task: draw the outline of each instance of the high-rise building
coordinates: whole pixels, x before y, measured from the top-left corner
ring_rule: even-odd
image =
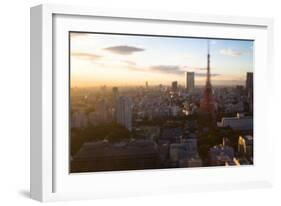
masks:
[[[163,87],[163,85],[161,84],[159,84],[159,91],[162,91]]]
[[[114,100],[117,100],[118,96],[119,96],[118,87],[113,87],[112,89]]]
[[[173,91],[177,91],[178,85],[177,81],[173,81],[172,84],[172,89]]]
[[[71,117],[71,128],[75,128],[82,129],[88,127],[88,119],[86,114],[84,110],[78,110],[78,111],[73,113]]]
[[[246,90],[248,99],[249,107],[249,111],[252,112],[253,112],[253,95],[254,97],[253,90],[253,72],[247,72],[246,85]]]
[[[111,110],[112,119],[116,121],[117,119],[117,103],[119,95],[119,92],[118,87],[113,87],[112,90],[112,106],[110,112]]]
[[[130,131],[132,130],[132,101],[130,97],[125,96],[121,96],[118,98],[117,107],[117,123],[118,123],[124,126]]]
[[[248,93],[250,90],[253,90],[253,72],[247,72],[246,83],[246,89]]]
[[[148,89],[148,81],[146,81],[145,84],[146,89]]]
[[[96,110],[95,112],[98,117],[99,121],[104,122],[108,120],[108,113],[107,109],[108,109],[107,105],[107,101],[104,99],[102,99],[98,101],[95,106],[95,110]]]
[[[189,93],[190,92],[194,89],[194,84],[195,86],[194,81],[194,72],[186,72],[186,89]]]

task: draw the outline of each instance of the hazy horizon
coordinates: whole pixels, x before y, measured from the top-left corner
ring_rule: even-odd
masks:
[[[129,85],[125,85],[119,84],[121,85],[104,85],[86,86],[71,86],[71,89],[79,88],[80,89],[91,89],[89,88],[99,89],[104,86],[107,88],[111,88],[115,87],[122,88],[137,87],[141,87],[145,88],[147,86],[144,84],[138,84],[132,85],[134,84]],[[241,86],[245,86],[244,82],[240,84],[228,84],[230,85],[223,84],[217,84],[213,85],[212,84],[213,88],[220,87],[230,87]],[[205,88],[205,84],[197,84],[196,86],[195,84],[195,89],[198,88]],[[148,85],[150,88],[154,88],[159,87],[160,84],[150,84]],[[171,87],[171,86],[172,80],[170,84],[161,84],[161,86],[166,87]],[[185,84],[179,84],[178,82],[178,87],[185,87]]]
[[[146,81],[151,85],[170,85],[172,81],[176,81],[183,86],[185,85],[185,71],[195,72],[195,85],[200,86],[204,86],[206,79],[207,51],[207,39],[182,37],[170,37],[127,35],[84,33],[75,33],[71,32],[70,41],[71,46],[70,50],[71,76],[71,88],[99,87],[105,85],[108,87],[121,86],[144,86]],[[211,72],[212,84],[215,86],[226,86],[245,85],[246,77],[246,72],[253,72],[253,41],[239,40],[228,40],[210,39]]]

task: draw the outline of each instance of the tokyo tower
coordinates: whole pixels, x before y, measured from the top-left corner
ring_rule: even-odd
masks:
[[[209,113],[214,114],[215,110],[216,109],[214,100],[213,91],[211,83],[210,63],[210,56],[209,39],[208,42],[208,46],[207,44],[208,49],[207,60],[207,76],[205,88],[203,96],[203,98],[201,101],[200,107],[201,111],[205,113]]]

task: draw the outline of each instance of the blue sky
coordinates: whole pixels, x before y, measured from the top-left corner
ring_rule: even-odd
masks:
[[[143,85],[147,80],[151,85],[164,84],[169,84],[173,81],[177,81],[184,86],[184,71],[193,71],[196,73],[195,78],[195,85],[201,85],[205,83],[205,79],[207,59],[207,39],[196,38],[166,37],[127,35],[97,34],[90,33],[72,33],[71,38],[71,81],[72,86],[94,86],[105,85],[112,86]],[[246,77],[246,72],[253,72],[253,41],[235,40],[209,39],[210,48],[211,62],[212,83],[215,85],[244,85]]]

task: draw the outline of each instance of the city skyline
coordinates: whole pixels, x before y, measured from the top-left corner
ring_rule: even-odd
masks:
[[[195,86],[204,86],[206,77],[207,47],[207,39],[182,37],[169,37],[126,35],[100,34],[88,33],[71,33],[70,38],[71,47],[70,50],[71,54],[70,58],[71,66],[71,87],[97,87],[104,85],[111,87],[118,86],[134,86],[145,85],[145,81],[152,85],[169,85],[173,81],[177,81],[179,85],[185,86],[185,72],[195,72]],[[253,72],[253,41],[239,40],[232,40],[210,39],[211,68],[212,82],[213,86],[222,85],[228,86],[237,85],[245,85],[246,75],[247,72]]]

